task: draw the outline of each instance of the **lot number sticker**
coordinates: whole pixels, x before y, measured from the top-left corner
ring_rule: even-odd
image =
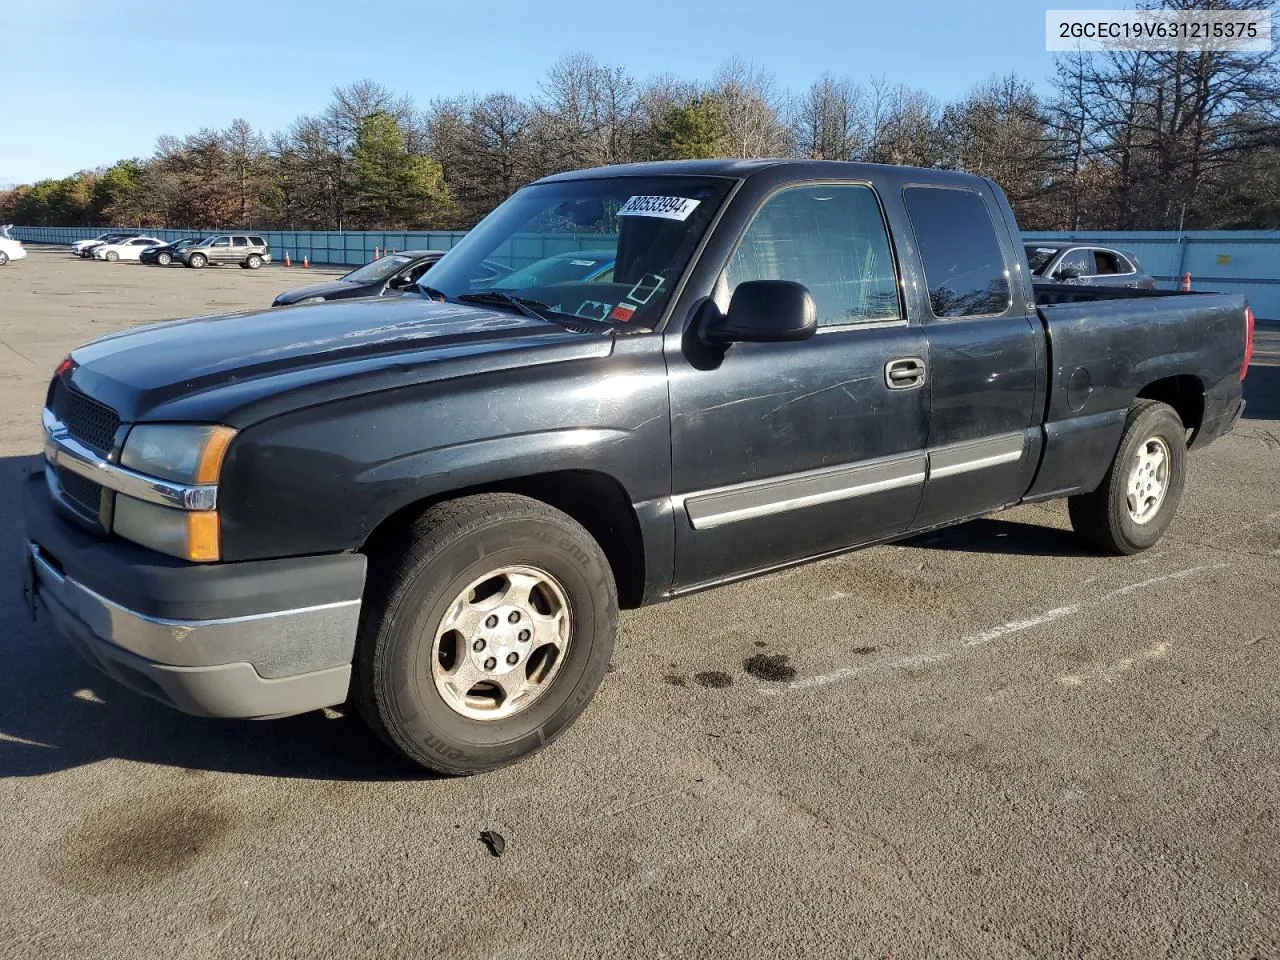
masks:
[[[618,212],[617,216],[640,216],[682,221],[686,220],[699,204],[699,200],[675,196],[632,196]]]

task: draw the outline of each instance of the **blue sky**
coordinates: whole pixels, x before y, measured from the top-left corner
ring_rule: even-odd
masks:
[[[497,2],[490,0],[438,4],[224,0],[189,4],[164,0],[122,0],[109,4],[55,0],[0,0],[0,65],[7,93],[0,101],[0,184],[24,182],[152,153],[157,135],[224,126],[239,115],[265,131],[287,126],[296,116],[323,108],[333,87],[368,77],[412,95],[419,102],[467,91],[532,93],[547,66],[561,54],[584,50],[641,78],[664,72],[706,80],[732,54],[772,70],[782,87],[800,90],[825,70],[862,80],[879,75],[925,89],[939,98],[955,97],[989,76],[1014,71],[1040,85],[1052,70],[1052,55],[1045,51],[1045,6],[1021,0],[989,0],[977,9],[949,0],[896,0],[868,3],[851,0],[644,0],[640,3]],[[1097,0],[1051,0],[1053,9],[1097,7]]]

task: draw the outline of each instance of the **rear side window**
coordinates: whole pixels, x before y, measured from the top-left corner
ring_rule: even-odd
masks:
[[[769,198],[757,213],[725,270],[730,292],[739,283],[752,280],[788,280],[806,285],[816,302],[819,327],[898,319],[900,314],[896,275],[886,229],[876,195],[862,183],[829,185],[806,185],[785,189]]]
[[[928,286],[932,312],[939,318],[989,316],[1003,313],[1011,302],[1008,272],[992,220],[979,193],[964,189],[912,187],[904,190],[904,201],[919,247]]]
[[[248,238],[252,245],[265,247],[267,243],[264,238],[257,236],[252,236]]]
[[[1127,259],[1114,251],[1099,249],[1095,249],[1093,252],[1096,263],[1096,274],[1101,275],[1125,274],[1135,271]]]

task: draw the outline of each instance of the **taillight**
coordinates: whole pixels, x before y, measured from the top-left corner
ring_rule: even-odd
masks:
[[[1252,309],[1246,305],[1245,312],[1246,338],[1244,356],[1239,377],[1241,381],[1245,380],[1252,357],[1254,348],[1255,318]]]
[[[67,356],[58,366],[55,371],[54,376],[55,378],[63,376],[74,367],[74,362],[70,356]]]

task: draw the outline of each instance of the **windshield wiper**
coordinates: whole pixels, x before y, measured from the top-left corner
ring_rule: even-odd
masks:
[[[494,303],[508,305],[527,317],[556,324],[576,332],[592,332],[598,330],[636,330],[631,325],[618,322],[567,314],[553,310],[549,305],[529,298],[517,297],[502,291],[491,290],[486,292],[460,295],[456,299],[461,302],[476,303]]]

